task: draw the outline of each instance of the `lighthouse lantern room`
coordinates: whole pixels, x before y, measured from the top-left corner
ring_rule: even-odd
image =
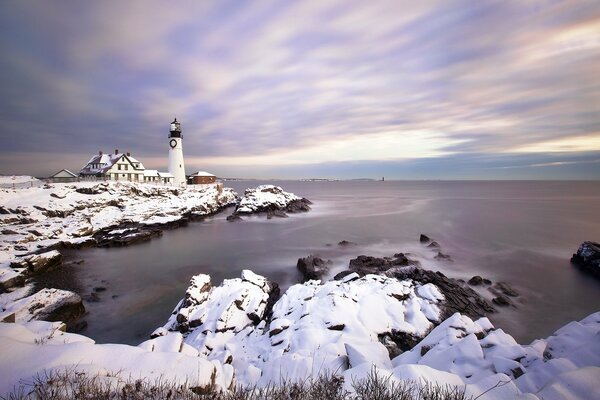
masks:
[[[169,158],[168,169],[169,173],[173,175],[174,179],[174,185],[179,186],[186,186],[186,179],[182,145],[181,123],[175,118],[170,125],[170,132],[168,137],[169,141]]]

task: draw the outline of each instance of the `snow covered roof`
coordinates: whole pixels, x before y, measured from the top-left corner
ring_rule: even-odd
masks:
[[[144,170],[144,167],[142,163],[127,153],[113,153],[109,154],[99,154],[92,157],[84,167],[80,170],[80,174],[88,175],[90,174],[105,173],[116,163],[122,158],[125,158],[132,166],[136,170]]]
[[[213,177],[216,176],[208,172],[204,171],[198,171],[197,173],[190,175],[193,176],[198,176],[209,177]]]
[[[70,171],[66,169],[61,169],[61,170],[57,172],[50,177],[55,178],[66,178],[77,177],[77,175]]]
[[[144,171],[144,176],[147,177],[158,177],[159,175],[158,171],[156,170],[151,169],[147,169],[145,170]]]

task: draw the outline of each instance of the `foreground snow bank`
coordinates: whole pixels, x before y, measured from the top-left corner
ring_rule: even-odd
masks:
[[[81,372],[109,380],[118,376],[125,380],[146,379],[155,381],[187,383],[190,387],[222,389],[228,389],[232,383],[233,375],[230,365],[224,367],[217,363],[172,349],[168,352],[149,351],[135,346],[112,344],[95,344],[93,340],[83,336],[63,332],[64,324],[38,321],[22,324],[0,323],[0,377],[0,396],[12,391],[15,385],[30,381],[37,376],[42,376],[53,371],[60,372],[64,371]]]
[[[212,288],[209,275],[194,276],[184,299],[177,306],[167,324],[154,333],[155,338],[139,345],[144,348],[165,348],[165,343],[181,343],[195,349],[203,357],[233,366],[238,384],[263,386],[288,380],[302,380],[330,371],[343,375],[348,390],[352,390],[352,382],[366,378],[375,366],[380,377],[390,377],[390,382],[403,380],[428,381],[438,384],[465,387],[468,395],[499,399],[519,397],[526,393],[532,393],[544,398],[585,398],[597,385],[596,381],[585,381],[600,372],[600,313],[593,314],[580,322],[574,322],[562,328],[549,338],[523,347],[501,329],[496,329],[487,318],[472,319],[458,313],[443,321],[439,320],[446,299],[435,285],[374,275],[348,275],[341,280],[328,282],[312,281],[290,287],[283,296],[271,306],[275,286],[262,277],[245,270],[240,279],[225,280],[221,286]],[[398,357],[390,359],[393,347],[400,347]]]
[[[561,328],[548,338],[522,346],[500,329],[495,329],[487,318],[473,319],[456,313],[429,331],[444,299],[434,286],[370,275],[360,278],[350,275],[342,281],[320,283],[315,281],[293,286],[275,303],[271,305],[276,287],[266,279],[245,270],[241,278],[227,280],[219,287],[212,287],[208,275],[197,275],[165,327],[157,329],[153,338],[136,347],[124,345],[98,345],[86,337],[62,332],[64,324],[37,321],[22,323],[0,323],[0,395],[11,391],[14,385],[48,371],[64,370],[79,371],[107,378],[162,380],[201,388],[228,389],[236,384],[264,386],[318,375],[328,371],[344,378],[344,387],[352,393],[354,383],[369,376],[374,371],[390,385],[405,380],[464,389],[467,395],[484,399],[589,399],[597,392],[600,372],[600,312]],[[391,360],[380,333],[388,330],[426,335],[413,347]]]

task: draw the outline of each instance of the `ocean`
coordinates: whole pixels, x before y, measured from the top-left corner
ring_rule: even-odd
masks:
[[[600,280],[581,271],[570,264],[569,259],[583,240],[600,241],[600,182],[565,181],[317,181],[228,181],[224,184],[242,194],[245,188],[267,183],[278,185],[285,190],[307,198],[313,202],[313,211],[269,220],[264,216],[245,217],[243,221],[229,222],[225,219],[232,209],[179,229],[167,231],[161,237],[142,244],[121,248],[94,248],[66,252],[66,261],[85,260],[80,264],[74,264],[67,270],[73,284],[86,297],[99,286],[107,288],[86,302],[88,327],[82,332],[100,343],[119,343],[138,344],[147,339],[154,329],[164,324],[177,303],[183,297],[192,274],[209,273],[215,286],[225,279],[239,277],[242,269],[250,269],[279,283],[284,289],[301,280],[295,266],[298,258],[313,254],[333,261],[330,277],[347,268],[349,260],[359,255],[390,256],[399,252],[409,253],[426,268],[441,271],[450,277],[467,280],[474,275],[510,283],[520,294],[513,307],[497,307],[499,312],[489,316],[495,326],[514,336],[519,343],[526,344],[536,338],[545,337],[567,322],[580,319],[600,309]],[[441,244],[442,252],[451,256],[454,262],[434,260],[435,253],[418,242],[422,232]],[[493,297],[484,286],[476,290],[489,299]],[[341,240],[355,242],[354,246],[337,246]]]

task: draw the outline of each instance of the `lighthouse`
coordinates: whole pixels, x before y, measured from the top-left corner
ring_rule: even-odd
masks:
[[[186,186],[186,179],[183,155],[182,141],[181,126],[176,117],[170,125],[170,132],[168,137],[169,141],[169,156],[168,169],[169,173],[173,175],[174,179],[174,185],[179,186]]]

